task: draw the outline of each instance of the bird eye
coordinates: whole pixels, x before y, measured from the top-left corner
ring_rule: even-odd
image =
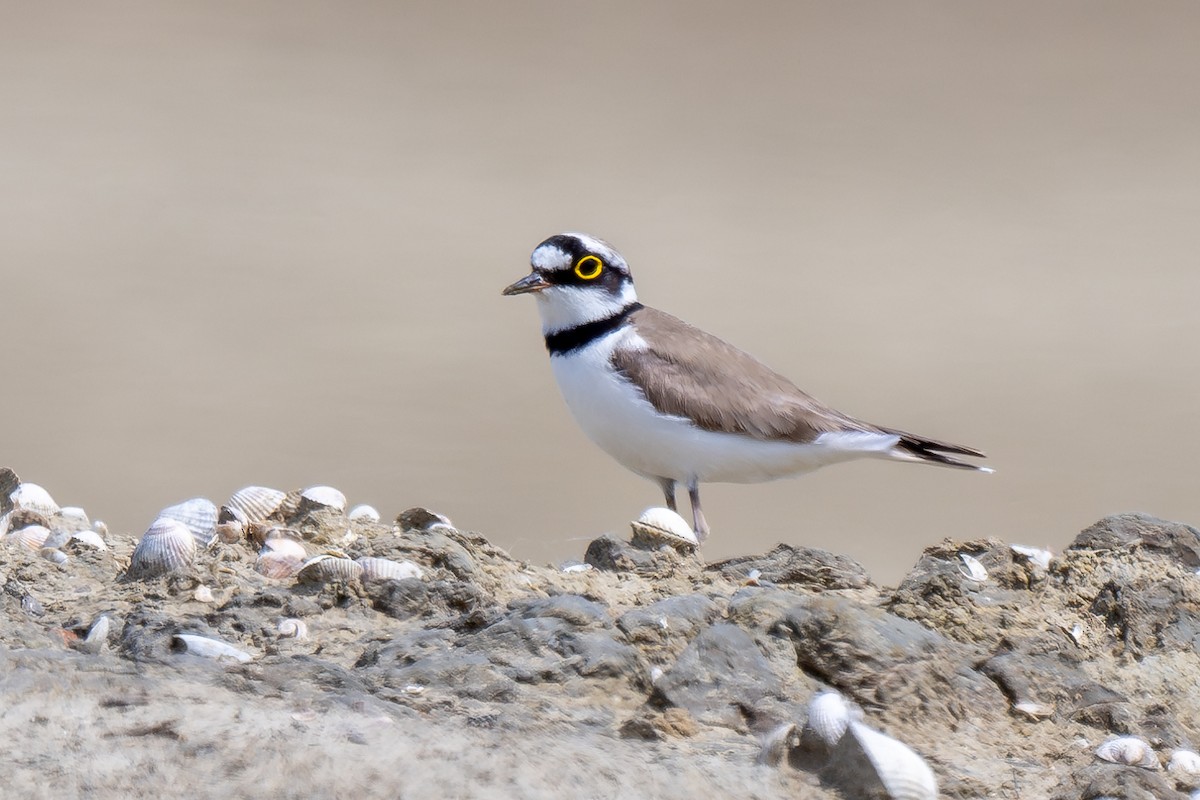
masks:
[[[604,265],[602,260],[598,257],[593,255],[585,255],[576,262],[574,272],[580,279],[589,281],[598,277],[603,270]]]

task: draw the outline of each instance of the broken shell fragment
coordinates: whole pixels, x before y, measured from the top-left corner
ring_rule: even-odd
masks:
[[[862,723],[851,721],[833,755],[845,783],[858,783],[856,797],[868,793],[861,790],[866,786],[875,791],[881,787],[889,800],[937,800],[937,782],[932,770],[919,755],[905,744]]]
[[[67,554],[55,548],[44,547],[39,551],[39,555],[43,558],[53,563],[60,565],[66,564],[68,560]]]
[[[194,498],[163,509],[159,514],[159,518],[173,519],[185,525],[196,539],[197,547],[207,547],[212,541],[215,535],[218,517],[218,510],[215,504],[204,498]]]
[[[381,517],[378,511],[372,506],[364,504],[360,504],[351,509],[348,514],[348,519],[354,521],[376,523],[380,522]]]
[[[296,576],[301,583],[314,583],[319,584],[342,581],[352,581],[359,580],[363,573],[363,566],[348,558],[325,555],[318,555],[303,564]]]
[[[645,510],[631,525],[633,533],[632,543],[637,546],[657,549],[666,544],[684,552],[692,552],[700,545],[697,537],[685,520],[677,513],[666,508],[652,507]]]
[[[988,572],[981,562],[977,558],[961,552],[958,557],[962,560],[963,565],[959,567],[959,573],[973,581],[982,582],[987,580],[988,576]]]
[[[424,573],[420,566],[410,561],[395,561],[387,559],[370,557],[358,558],[356,563],[362,567],[362,579],[367,580],[400,580],[408,578],[422,578]]]
[[[772,766],[778,766],[790,750],[799,745],[798,729],[794,723],[783,723],[774,728],[763,737],[761,748],[756,763]]]
[[[233,646],[218,640],[191,634],[176,634],[173,638],[174,648],[192,655],[219,660],[224,659],[231,659],[244,663],[253,660],[251,655]]]
[[[1014,544],[1010,545],[1010,549],[1015,553],[1023,557],[1035,565],[1044,570],[1048,569],[1053,556],[1052,552],[1048,550],[1027,546]]]
[[[279,621],[277,628],[280,638],[294,638],[298,640],[306,640],[308,637],[308,629],[307,625],[303,620],[296,618],[286,618]]]
[[[107,643],[107,639],[110,626],[110,621],[108,615],[102,615],[94,621],[80,647],[84,651],[93,654],[101,653]]]
[[[196,550],[196,541],[190,530],[182,523],[176,520],[167,518],[158,518],[146,531],[133,553],[127,573],[132,578],[150,578],[185,569],[193,562]]]
[[[414,507],[401,512],[396,518],[396,523],[402,531],[416,531],[429,532],[440,528],[454,530],[454,527],[449,518],[443,515],[421,507]]]
[[[233,494],[226,505],[232,511],[237,514],[241,514],[247,522],[259,522],[272,516],[277,512],[287,496],[285,492],[267,487],[251,486],[239,490]]]
[[[346,508],[346,497],[341,491],[329,486],[315,486],[304,490],[300,496],[303,506],[329,508],[343,513]]]
[[[1140,738],[1132,736],[1125,736],[1111,739],[1100,745],[1095,752],[1096,757],[1108,762],[1141,767],[1148,769],[1157,769],[1159,765],[1158,759],[1149,743]]]

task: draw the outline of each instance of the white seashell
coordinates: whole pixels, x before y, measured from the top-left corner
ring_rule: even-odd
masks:
[[[233,659],[243,663],[252,661],[251,655],[233,646],[221,641],[196,635],[184,634],[176,634],[173,638],[187,653],[198,656],[215,659]]]
[[[654,685],[665,675],[665,671],[660,666],[653,666],[649,672],[650,683]]]
[[[298,580],[303,583],[325,583],[339,581],[350,581],[359,580],[363,573],[363,567],[349,558],[337,557],[329,555],[318,555],[303,564],[297,575]]]
[[[420,566],[410,561],[393,561],[388,559],[368,557],[358,558],[356,563],[362,567],[362,579],[367,580],[400,580],[408,578],[422,578],[424,573]]]
[[[1013,709],[1027,716],[1032,719],[1039,719],[1052,716],[1055,709],[1051,706],[1033,701],[1020,701],[1013,704]]]
[[[1193,751],[1178,749],[1172,752],[1167,768],[1168,772],[1184,775],[1195,776],[1200,775],[1200,755]]]
[[[47,491],[39,485],[32,483],[22,483],[13,492],[10,497],[11,501],[16,509],[27,509],[48,516],[53,516],[59,513],[60,508]]]
[[[774,766],[779,765],[790,750],[799,745],[798,730],[794,723],[783,723],[766,734],[763,738],[758,758],[756,763]]]
[[[31,525],[9,533],[4,539],[6,544],[20,546],[35,552],[40,551],[51,534],[49,529],[40,525]]]
[[[851,722],[856,720],[858,716],[841,694],[835,691],[827,691],[816,694],[809,704],[806,727],[813,731],[827,746],[832,747],[841,739]]]
[[[364,504],[360,504],[351,509],[348,515],[348,519],[352,521],[358,521],[374,523],[380,522],[381,516],[379,512],[372,506]]]
[[[576,573],[589,572],[594,569],[591,564],[583,563],[572,564],[565,565],[560,569],[564,573]]]
[[[279,621],[277,628],[280,638],[294,638],[298,640],[307,640],[308,636],[308,629],[307,625],[303,620],[295,618],[286,618]]]
[[[66,526],[73,530],[81,530],[90,528],[91,523],[84,509],[77,507],[62,507],[59,512],[59,516]]]
[[[294,576],[304,564],[304,558],[285,553],[264,549],[259,555],[255,563],[255,571],[265,577],[276,579],[285,579]]]
[[[163,509],[159,514],[159,518],[173,519],[185,525],[192,533],[196,540],[197,547],[207,547],[214,539],[217,525],[218,511],[214,503],[204,498],[194,498]]]
[[[1048,569],[1053,556],[1052,552],[1048,550],[1027,546],[1014,544],[1010,545],[1010,549],[1014,552],[1028,559],[1030,562],[1044,570]]]
[[[196,541],[190,530],[182,523],[174,519],[160,518],[153,523],[145,533],[134,550],[128,570],[130,576],[136,578],[149,578],[184,569],[192,563],[196,550]]]
[[[416,531],[429,532],[441,529],[454,530],[454,526],[449,518],[439,513],[420,507],[412,507],[402,512],[397,516],[396,521],[402,531]]]
[[[1132,736],[1125,736],[1111,739],[1100,745],[1095,752],[1096,757],[1108,762],[1142,767],[1149,769],[1157,769],[1159,765],[1158,759],[1149,743],[1140,738]]]
[[[110,621],[108,615],[102,615],[95,620],[81,646],[84,651],[92,654],[96,654],[102,651],[107,643],[107,639],[110,626]]]
[[[333,509],[341,512],[346,510],[346,496],[340,491],[330,486],[315,486],[304,490],[300,495],[303,500],[310,504]]]
[[[964,565],[959,567],[959,573],[973,581],[981,582],[986,581],[988,577],[988,573],[986,569],[979,560],[974,557],[967,554],[960,553],[959,556]]]
[[[193,599],[198,602],[205,603],[212,603],[215,599],[212,590],[207,586],[201,583],[193,592]]]
[[[259,522],[272,516],[280,507],[287,496],[285,492],[267,487],[251,486],[239,490],[233,494],[227,504],[229,508],[244,516],[245,520],[249,522]]]
[[[67,554],[55,548],[46,547],[39,550],[39,555],[43,558],[53,563],[60,565],[66,564],[68,560]]]
[[[699,545],[699,541],[692,529],[680,515],[666,508],[652,507],[645,510],[631,525],[633,532],[632,542],[637,545],[656,548],[666,544],[682,551],[694,551]]]
[[[102,536],[107,536],[109,531],[107,524],[101,520],[94,520],[91,526],[91,529],[98,534]]]
[[[303,561],[308,560],[308,554],[302,542],[284,535],[273,535],[265,539],[260,554],[270,553],[297,558]]]
[[[918,754],[902,742],[875,730],[860,722],[851,721],[847,729],[847,742],[854,744],[869,764],[891,800],[937,800],[938,793],[936,779],[930,767]]]
[[[99,533],[90,529],[85,530],[77,531],[71,535],[70,541],[77,542],[87,547],[102,551],[109,549]]]

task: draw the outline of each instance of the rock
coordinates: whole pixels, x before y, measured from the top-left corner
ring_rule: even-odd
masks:
[[[1178,560],[1183,565],[1194,569],[1200,567],[1200,530],[1190,525],[1164,520],[1142,513],[1127,513],[1106,517],[1079,533],[1068,549],[1103,551],[1137,547]]]
[[[708,569],[716,571],[728,580],[739,582],[748,580],[753,576],[758,582],[818,589],[861,589],[872,585],[868,573],[860,564],[846,556],[832,553],[819,549],[780,544],[765,555],[736,557],[709,565]]]

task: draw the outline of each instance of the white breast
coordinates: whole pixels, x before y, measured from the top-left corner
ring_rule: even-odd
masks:
[[[806,472],[831,463],[882,453],[895,445],[898,437],[874,434],[826,435],[810,445],[760,441],[747,436],[706,431],[696,427],[686,418],[659,414],[632,383],[622,377],[609,365],[612,348],[645,346],[631,328],[622,328],[585,347],[551,359],[552,368],[567,405],[587,436],[625,467],[648,478],[665,477],[684,483],[689,481],[750,483],[765,481]]]

